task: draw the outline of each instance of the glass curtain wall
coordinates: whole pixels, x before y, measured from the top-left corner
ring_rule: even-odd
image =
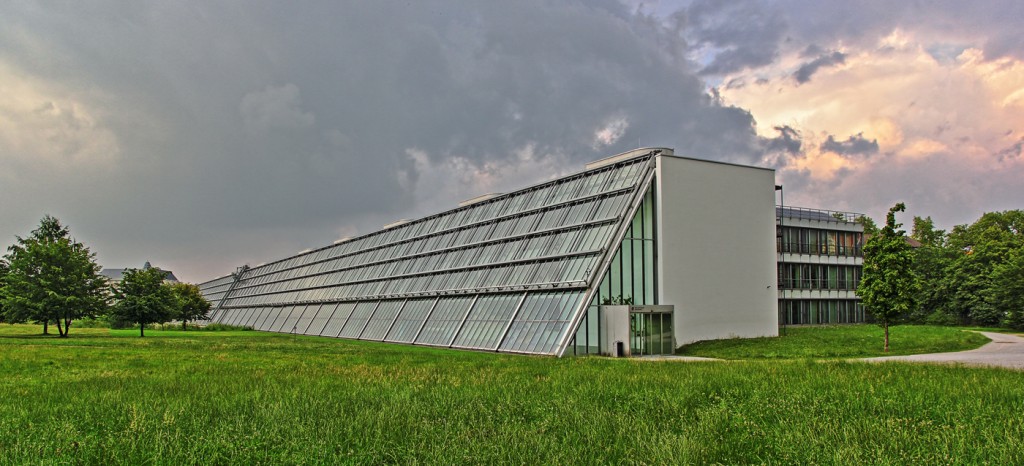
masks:
[[[591,301],[570,345],[572,352],[577,355],[598,354],[600,346],[599,335],[599,304],[657,305],[656,272],[656,252],[655,183],[652,181],[639,208],[633,217],[628,229],[598,287],[598,291]]]

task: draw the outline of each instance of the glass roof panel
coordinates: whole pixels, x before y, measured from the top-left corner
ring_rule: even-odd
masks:
[[[263,307],[257,319],[253,321],[252,327],[256,330],[264,331],[270,326],[268,321],[272,321],[280,312],[280,308],[270,307]]]
[[[388,300],[380,302],[359,338],[365,340],[374,340],[379,341],[384,339],[390,329],[403,305],[406,300]]]
[[[458,296],[456,297],[441,297],[434,308],[416,339],[415,343],[436,346],[450,346],[451,342],[462,323],[474,300],[474,296]]]
[[[385,341],[408,343],[413,342],[426,320],[437,299],[435,298],[421,299],[408,300],[385,339]]]
[[[289,328],[289,323],[286,322],[284,329],[295,334],[304,334],[317,312],[323,305],[318,304],[311,304],[303,308],[301,313],[295,316],[295,321],[291,323]]]
[[[342,338],[358,338],[364,329],[378,304],[376,301],[368,301],[366,302],[360,302],[357,304],[348,320],[345,324],[338,336]]]
[[[325,327],[328,323],[335,312],[339,305],[338,303],[328,303],[321,306],[311,318],[303,333],[307,335],[321,335],[324,331]]]
[[[299,319],[308,307],[316,307],[314,306],[295,306],[291,311],[287,313],[287,317],[282,321],[276,331],[284,333],[300,333],[297,327],[297,323]]]
[[[348,302],[344,303],[340,303],[319,335],[335,337],[339,334],[354,310],[357,303],[353,302]]]
[[[474,349],[495,350],[500,342],[504,332],[508,326],[523,295],[519,294],[489,295],[481,295],[472,309],[452,346],[461,348]]]
[[[585,294],[583,291],[566,291],[562,292],[550,292],[532,293],[527,296],[518,314],[513,321],[506,337],[499,348],[503,351],[550,354],[556,350],[560,338],[565,332],[574,311],[580,308],[581,302]]]

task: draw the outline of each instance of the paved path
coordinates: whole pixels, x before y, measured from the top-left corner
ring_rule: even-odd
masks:
[[[866,358],[861,360],[870,362],[891,361],[924,362],[954,364],[960,364],[972,366],[993,366],[1024,370],[1024,338],[1019,336],[987,332],[979,332],[993,341],[977,349],[960,352],[924,354],[915,355]]]

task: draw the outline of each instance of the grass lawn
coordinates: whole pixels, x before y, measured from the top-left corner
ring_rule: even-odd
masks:
[[[862,325],[806,326],[786,328],[784,336],[768,338],[715,340],[698,342],[681,348],[677,353],[682,355],[732,359],[784,359],[807,358],[819,359],[838,358],[856,358],[961,351],[974,349],[988,343],[989,339],[977,333],[958,328],[920,325],[907,325],[890,327],[890,349],[888,353],[883,352],[884,340],[883,329],[876,325]]]
[[[127,463],[134,464],[309,463],[730,464],[768,463],[799,464],[1023,464],[1024,456],[1024,373],[1005,370],[898,364],[868,364],[807,359],[685,363],[587,358],[538,358],[241,331],[225,332],[148,331],[144,340],[132,330],[74,329],[69,339],[35,336],[40,327],[1,325],[0,330],[0,463]]]

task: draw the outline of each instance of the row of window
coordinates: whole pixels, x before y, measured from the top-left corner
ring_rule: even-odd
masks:
[[[226,306],[248,306],[295,302],[355,299],[366,299],[376,297],[415,294],[432,294],[462,291],[473,292],[486,289],[505,289],[548,286],[569,287],[585,286],[600,257],[599,253],[568,257],[545,261],[511,264],[499,266],[377,280],[343,285],[231,298],[225,301]]]
[[[778,263],[778,289],[835,290],[857,290],[861,276],[862,267],[857,266],[814,264]]]
[[[838,231],[798,227],[782,226],[777,243],[777,250],[781,252],[824,255],[849,256],[858,257],[862,256],[863,234],[859,232]]]
[[[217,278],[201,284],[199,286],[201,294],[209,301],[214,309],[218,307],[221,301],[230,289],[236,278],[235,274]]]
[[[784,325],[858,323],[866,322],[866,315],[863,305],[857,300],[779,300],[779,323]]]
[[[545,257],[575,254],[604,248],[613,225],[606,218],[604,223],[593,223],[586,226],[528,236],[520,236],[516,239],[501,239],[464,247],[448,247],[438,252],[409,255],[396,251],[397,255],[382,261],[379,257],[360,254],[252,279],[241,279],[232,296],[243,296],[271,292],[300,289],[314,286],[335,285],[375,279],[521,260],[529,260]],[[622,209],[622,201],[610,202],[611,207]]]
[[[521,353],[554,354],[567,333],[567,328],[584,295],[582,290],[504,294],[333,303],[289,306],[240,307],[220,310],[212,321],[231,325],[246,326],[265,331],[462,348]]]
[[[409,291],[428,291],[428,285],[422,282],[426,274],[446,273],[453,277],[471,267],[478,270],[483,265],[496,265],[511,262],[533,261],[543,258],[598,253],[606,246],[614,224],[606,224],[557,232],[553,234],[504,243],[498,243],[381,263],[339,271],[319,274],[315,276],[257,286],[234,291],[231,298],[238,298],[290,291],[355,284],[372,281],[410,279],[419,281]],[[494,286],[526,285],[523,281],[536,279],[514,276]],[[474,283],[466,283],[461,286],[458,281],[449,279],[445,285],[451,288],[473,288],[479,286]]]
[[[515,215],[577,199],[582,199],[623,189],[635,184],[648,165],[649,158],[638,158],[622,164],[584,173],[518,192],[398,226],[319,250],[251,269],[247,275],[252,276],[262,275],[369,250],[382,246],[434,234],[484,221]]]

